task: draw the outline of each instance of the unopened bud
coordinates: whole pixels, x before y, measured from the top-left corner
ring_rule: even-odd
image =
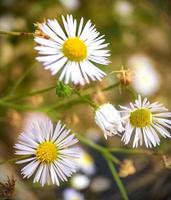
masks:
[[[57,82],[56,87],[56,94],[60,97],[64,97],[62,98],[67,97],[71,96],[72,92],[73,94],[73,88],[68,85],[67,85],[62,82]]]

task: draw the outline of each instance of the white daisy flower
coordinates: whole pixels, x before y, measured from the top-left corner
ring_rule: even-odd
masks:
[[[67,85],[70,81],[74,84],[79,84],[83,85],[91,81],[100,80],[105,76],[105,73],[95,66],[95,63],[100,64],[107,65],[109,62],[107,58],[110,55],[108,50],[104,49],[109,45],[105,43],[104,35],[100,36],[100,34],[92,24],[90,20],[83,26],[84,21],[83,17],[78,25],[77,19],[73,19],[72,15],[67,15],[66,19],[62,16],[63,23],[65,31],[64,32],[56,19],[52,20],[46,20],[48,21],[37,26],[45,37],[43,38],[37,34],[34,39],[38,45],[35,49],[37,50],[40,56],[36,58],[39,62],[44,63],[45,69],[49,69],[52,73],[52,76],[61,71],[59,79],[61,81],[63,80]]]
[[[131,16],[133,14],[134,8],[132,4],[131,3],[131,2],[123,0],[118,0],[120,1],[115,1],[114,4],[114,11],[121,17],[126,17],[124,18]]]
[[[95,164],[93,159],[89,153],[82,149],[80,151],[80,157],[77,161],[79,171],[80,170],[84,173],[88,175],[93,175],[95,173],[96,169]]]
[[[70,11],[72,11],[76,10],[80,7],[80,3],[82,3],[78,0],[59,0],[59,1],[64,7]]]
[[[66,200],[84,200],[84,198],[83,194],[79,192],[74,189],[70,188],[66,189],[65,189],[63,193],[63,199]]]
[[[150,102],[145,97],[142,101],[140,94],[134,104],[130,102],[130,108],[121,106],[123,114],[124,114],[125,127],[125,131],[123,135],[122,139],[125,144],[129,143],[131,139],[131,135],[134,139],[133,140],[133,147],[137,147],[138,145],[142,145],[144,141],[147,148],[150,147],[150,148],[154,146],[159,145],[160,141],[159,137],[157,133],[158,133],[165,138],[167,137],[171,137],[170,131],[166,130],[171,128],[171,120],[167,119],[171,117],[171,112],[168,112],[168,108],[167,110],[162,104],[160,104],[157,102],[150,104]]]
[[[119,111],[116,110],[114,106],[109,103],[107,103],[102,105],[96,110],[95,115],[95,121],[98,126],[103,130],[105,139],[107,139],[107,136],[112,136],[116,134],[120,134],[117,132],[121,132],[125,129],[123,129],[121,117]]]
[[[87,188],[90,184],[90,180],[88,176],[81,174],[75,174],[71,179],[71,186],[76,189],[78,190],[82,190]]]
[[[128,65],[134,73],[134,77],[132,82],[132,86],[137,92],[138,93],[144,96],[148,96],[152,95],[156,92],[157,92],[160,87],[160,77],[158,73],[155,68],[154,64],[151,59],[144,55],[138,54],[137,55],[131,56],[128,61]]]
[[[33,182],[39,182],[43,187],[46,183],[49,184],[57,184],[59,187],[59,181],[67,181],[67,177],[70,177],[77,167],[76,160],[79,156],[79,148],[75,147],[70,147],[79,141],[74,138],[74,134],[70,134],[70,130],[65,129],[65,125],[62,125],[60,121],[57,124],[55,130],[53,130],[53,126],[51,122],[48,118],[40,118],[40,120],[35,121],[28,130],[25,130],[19,137],[18,142],[15,146],[16,152],[14,153],[18,155],[27,156],[16,163],[28,163],[22,169],[21,171],[25,179],[26,178],[30,178],[34,174],[35,174]]]

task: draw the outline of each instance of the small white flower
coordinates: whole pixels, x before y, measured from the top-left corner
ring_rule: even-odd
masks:
[[[139,145],[143,145],[143,141],[148,149],[149,146],[150,148],[154,146],[159,145],[160,141],[159,137],[157,133],[158,133],[165,138],[168,137],[170,138],[171,136],[170,132],[166,129],[171,129],[171,119],[167,119],[171,117],[171,112],[168,112],[168,108],[167,110],[162,104],[160,104],[157,102],[150,104],[150,102],[145,97],[142,101],[140,94],[134,104],[130,102],[130,108],[121,106],[123,114],[124,114],[125,126],[125,131],[123,135],[122,139],[125,144],[126,144],[130,143],[131,137],[135,138],[133,140],[133,147],[137,147]]]
[[[71,188],[67,188],[69,189],[65,189],[63,193],[63,199],[66,200],[84,200],[84,198],[83,194],[82,194],[79,192]]]
[[[160,77],[155,68],[152,61],[147,56],[143,55],[135,55],[131,57],[130,58],[128,61],[128,66],[132,69],[134,73],[134,77],[132,83],[133,88],[139,93],[145,96],[149,96],[153,94],[159,89],[160,85]]]
[[[38,27],[46,37],[44,39],[40,36],[35,36],[35,42],[40,45],[35,48],[41,56],[35,58],[44,65],[45,69],[49,69],[52,73],[52,76],[61,71],[59,79],[60,81],[64,80],[65,84],[71,82],[76,85],[79,84],[83,85],[91,81],[100,80],[106,75],[103,71],[96,67],[94,63],[100,64],[107,65],[109,62],[107,58],[109,55],[109,50],[104,49],[109,45],[104,43],[105,42],[104,35],[100,36],[100,34],[92,24],[90,20],[83,26],[84,21],[83,17],[78,25],[77,19],[73,19],[72,15],[67,15],[66,19],[62,16],[65,31],[64,32],[56,19],[52,20],[47,20],[47,22],[38,25]]]
[[[134,8],[132,4],[128,1],[122,0],[118,0],[120,1],[116,1],[114,5],[114,9],[117,14],[121,16],[126,17],[130,16],[133,12]]]
[[[57,124],[55,130],[53,130],[53,126],[51,122],[48,118],[40,118],[40,120],[36,120],[31,124],[29,129],[24,131],[19,137],[18,142],[15,146],[16,152],[14,153],[18,155],[27,156],[16,163],[28,163],[22,169],[21,171],[24,177],[24,178],[28,178],[35,174],[33,182],[39,182],[43,187],[46,183],[49,184],[55,184],[59,185],[59,181],[67,181],[67,177],[70,177],[77,167],[76,160],[79,156],[79,149],[76,147],[70,147],[79,141],[74,138],[74,134],[70,134],[70,130],[65,129],[65,125],[62,125],[60,121]]]
[[[80,4],[80,1],[78,0],[59,0],[62,5],[67,9],[71,11],[73,11],[79,8]]]
[[[90,178],[89,180],[88,176],[81,174],[75,174],[71,179],[71,186],[76,189],[81,190],[86,189],[90,184]]]
[[[112,136],[116,134],[120,134],[117,132],[122,132],[124,130],[122,126],[122,122],[121,117],[119,111],[116,110],[114,106],[109,103],[107,103],[102,105],[96,110],[95,115],[95,121],[98,126],[103,130],[105,139],[107,139],[107,136]]]
[[[93,175],[95,173],[96,169],[94,161],[90,154],[89,154],[85,151],[82,149],[80,151],[80,157],[77,161],[78,165],[78,169],[80,170],[84,173],[88,175]]]

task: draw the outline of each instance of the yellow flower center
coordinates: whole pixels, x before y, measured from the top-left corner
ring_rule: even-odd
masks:
[[[84,60],[86,58],[87,54],[87,48],[84,42],[77,37],[73,38],[70,38],[68,39],[64,42],[62,50],[64,54],[69,60],[78,62]]]
[[[36,156],[39,161],[45,164],[49,164],[53,162],[57,157],[58,153],[57,152],[57,147],[53,142],[47,141],[45,142],[44,142],[40,144],[39,145],[36,152]]]
[[[151,123],[151,113],[149,109],[141,108],[142,109],[138,109],[132,112],[131,111],[130,118],[130,122],[132,126],[141,128],[144,127],[149,126]]]

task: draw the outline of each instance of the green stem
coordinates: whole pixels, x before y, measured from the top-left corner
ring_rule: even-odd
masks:
[[[116,87],[120,85],[120,82],[117,82],[107,87],[102,89],[102,91],[107,91]]]
[[[0,35],[6,35],[19,36],[28,36],[32,35],[33,37],[34,33],[20,32],[4,31],[1,31],[0,29]]]
[[[70,101],[65,101],[58,103],[53,104],[48,106],[49,107],[43,107],[39,109],[41,109],[48,113],[50,113],[55,109],[60,109],[64,108],[66,109],[70,108],[75,105],[82,104],[83,102],[81,99],[77,98],[71,98]]]
[[[24,93],[19,95],[13,95],[4,97],[3,100],[14,100],[26,97],[33,96],[39,94],[44,93],[51,90],[56,88],[56,86],[53,86],[49,87],[42,89],[34,91],[28,93]]]
[[[128,196],[123,184],[119,176],[118,175],[114,165],[110,159],[109,160],[108,155],[104,154],[104,157],[107,163],[112,174],[114,179],[115,179],[117,185],[121,193],[124,200],[128,200]]]
[[[114,163],[119,164],[120,164],[120,160],[118,159],[107,150],[106,148],[99,145],[87,139],[79,134],[75,134],[79,141],[88,146],[94,149],[103,154],[107,154],[108,156]]]
[[[134,100],[137,99],[137,94],[133,88],[129,86],[125,88],[131,93]]]
[[[40,107],[41,108],[36,108],[32,109],[27,105],[22,105],[21,107],[21,104],[16,104],[8,102],[8,100],[13,100],[21,98],[24,98],[29,96],[33,96],[39,94],[44,93],[51,90],[56,88],[56,86],[52,86],[47,88],[35,91],[28,93],[21,94],[17,95],[9,95],[4,97],[0,99],[0,105],[4,105],[3,106],[15,108],[19,110],[29,110],[29,109],[37,111],[41,111],[50,112],[54,109],[59,108],[63,108],[66,104],[67,108],[69,105],[74,105],[78,103],[82,103],[84,100],[84,102],[86,101],[89,105],[90,103],[92,107],[96,109],[97,107],[97,105],[93,104],[95,103],[88,100],[87,96],[92,94],[94,91],[92,88],[85,91],[83,95],[81,95],[81,101],[79,97],[79,99],[74,97],[74,98],[67,99],[62,102],[56,103],[48,106],[48,108],[44,106]],[[117,86],[118,86],[118,83],[102,89],[104,92],[108,90]],[[76,94],[79,96],[80,98],[80,94]]]
[[[1,100],[0,101],[0,105],[11,108],[15,108],[15,109],[23,111],[28,110],[33,110],[30,106],[26,105],[17,104],[9,102],[8,102]]]
[[[75,89],[74,92],[76,94],[85,102],[90,105],[90,106],[96,110],[98,107],[93,101],[89,99],[85,96],[81,95],[80,92]]]
[[[116,157],[108,152],[106,153],[113,163],[114,162],[116,164],[121,164],[121,161]]]
[[[106,148],[99,145],[87,139],[79,134],[76,134],[75,132],[75,134],[79,141],[80,141],[86,145],[100,152],[106,152]]]
[[[128,154],[145,154],[150,155],[155,154],[153,152],[149,150],[137,149],[131,149],[117,148],[110,148],[109,151],[112,152],[116,152]]]
[[[77,98],[70,98],[69,102],[67,99],[65,102],[65,99],[62,103],[58,103],[51,105],[49,105],[49,109],[46,110],[50,112],[51,110],[63,107],[66,105],[68,108],[68,105],[72,105],[71,106],[76,104],[78,101],[78,103],[82,103],[82,100],[81,102],[79,97],[79,99]],[[89,101],[89,98],[88,100],[87,96],[92,94],[95,91],[91,88],[90,90],[90,88],[86,90],[82,96],[81,94],[81,98],[85,103],[85,101],[93,107],[93,109],[97,109],[99,107],[95,104],[94,103],[94,102]],[[114,83],[116,84],[113,84],[108,87],[103,88],[102,91],[106,92],[107,91],[111,89],[112,88],[119,86],[119,83]],[[75,91],[80,98],[80,94],[79,92],[75,90],[74,93]]]
[[[14,93],[18,86],[22,83],[25,78],[32,70],[35,66],[36,65],[32,65],[32,66],[26,69],[25,73],[23,73],[23,74],[16,82],[12,88],[9,94],[10,95]]]
[[[22,155],[24,156],[20,156],[7,160],[0,161],[0,165],[8,163],[12,163],[18,161],[22,159],[28,158],[31,156],[29,155]]]

